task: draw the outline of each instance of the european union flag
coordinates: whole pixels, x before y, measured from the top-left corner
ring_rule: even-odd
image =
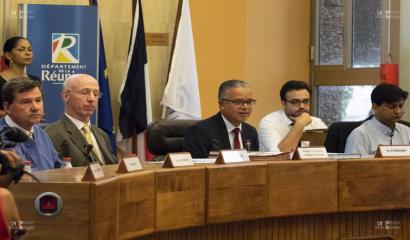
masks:
[[[101,23],[100,26],[99,52],[98,83],[99,81],[100,92],[102,93],[102,97],[99,99],[97,121],[98,119],[98,127],[105,131],[109,136],[113,152],[116,153],[116,144],[115,137],[113,133],[113,120],[110,93],[108,78],[107,67],[105,55],[105,51],[101,26]],[[92,5],[97,5],[97,0],[91,0],[90,3]]]

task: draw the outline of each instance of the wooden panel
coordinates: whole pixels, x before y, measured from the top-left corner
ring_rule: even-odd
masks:
[[[156,204],[156,230],[159,231],[201,225],[205,223],[205,168],[201,168],[174,169],[169,169],[159,170],[155,172]]]
[[[90,198],[93,200],[90,204],[90,239],[102,240],[103,239],[118,239],[118,214],[119,198],[118,200],[119,192],[119,186],[118,182],[116,178],[110,178],[108,179],[102,180],[91,184],[91,191]]]
[[[362,212],[348,213],[339,213],[305,216],[269,218],[255,220],[230,223],[209,225],[186,229],[176,230],[164,233],[156,233],[146,237],[136,238],[139,240],[178,240],[182,239],[197,240],[219,239],[224,240],[314,240],[369,239],[370,236],[379,239],[384,239],[379,237],[392,237],[391,239],[401,239],[406,240],[410,239],[404,234],[408,232],[409,213],[408,210],[397,210],[393,211]],[[393,228],[387,229],[386,222],[397,222],[400,224]],[[379,228],[375,225],[381,221],[384,225]]]
[[[74,239],[89,239],[89,210],[90,206],[89,197],[89,184],[75,183],[38,183],[22,182],[16,185],[10,185],[10,189],[15,197],[23,225],[27,228],[26,239],[39,239],[44,240],[65,239],[69,240]],[[61,196],[63,200],[63,207],[60,213],[56,217],[48,218],[38,215],[34,208],[34,202],[36,197],[43,192],[53,192]]]
[[[273,162],[268,164],[269,184],[269,212],[270,216],[299,215],[299,214],[318,213],[333,212],[337,211],[337,162],[324,160],[322,161],[301,161]]]
[[[235,165],[213,166],[207,167],[208,196],[207,200],[208,206],[207,219],[207,223],[214,223],[243,220],[263,217],[267,216],[266,208],[268,210],[267,193],[267,177],[266,164],[254,163],[250,165]]]
[[[359,211],[381,209],[406,208],[410,208],[410,180],[409,176],[410,168],[410,161],[405,159],[400,159],[366,160],[362,159],[360,160],[349,160],[339,161],[339,185],[338,189],[339,195],[338,206],[340,211]]]
[[[150,171],[140,172],[128,174],[123,174],[118,176],[119,182],[119,239],[128,239],[134,237],[141,236],[148,233],[152,233],[154,230],[154,176],[154,172]]]

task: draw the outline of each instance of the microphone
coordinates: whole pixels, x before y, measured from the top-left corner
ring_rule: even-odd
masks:
[[[91,144],[86,143],[85,145],[84,143],[84,148],[86,152],[86,155],[88,159],[89,163],[95,162],[95,161],[91,153],[93,148],[93,145]]]
[[[0,149],[3,149],[13,147],[19,142],[25,142],[30,138],[24,132],[17,128],[13,127],[5,126],[0,131]],[[0,175],[5,175],[10,174],[12,180],[16,183],[18,183],[23,175],[26,174],[30,175],[32,178],[38,182],[41,182],[36,177],[29,173],[24,170],[24,165],[20,164],[15,167],[12,167],[9,162],[4,156],[0,156],[0,163],[2,166],[1,170]]]
[[[29,138],[22,130],[14,127],[4,127],[0,132],[0,148],[5,149],[3,148],[8,148],[13,147],[19,142],[24,142],[30,139]]]
[[[393,145],[393,140],[394,132],[396,129],[397,128],[393,128],[389,134],[388,132],[388,137],[389,135],[391,139],[390,144],[391,145]]]

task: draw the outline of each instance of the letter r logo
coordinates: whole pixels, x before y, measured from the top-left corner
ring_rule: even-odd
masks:
[[[80,35],[72,33],[52,33],[52,63],[79,63],[80,55],[79,57],[80,49]]]

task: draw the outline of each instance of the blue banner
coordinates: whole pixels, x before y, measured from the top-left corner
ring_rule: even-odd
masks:
[[[80,73],[86,73],[98,79],[98,42],[99,32],[98,11],[96,6],[51,5],[35,4],[25,4],[20,6],[21,23],[20,27],[23,36],[26,36],[32,44],[33,54],[33,63],[28,67],[27,72],[40,78],[45,98],[44,101],[45,119],[48,123],[56,121],[60,119],[64,111],[64,104],[61,98],[61,94],[62,85],[67,77],[73,74]],[[91,121],[95,123],[95,113]]]

